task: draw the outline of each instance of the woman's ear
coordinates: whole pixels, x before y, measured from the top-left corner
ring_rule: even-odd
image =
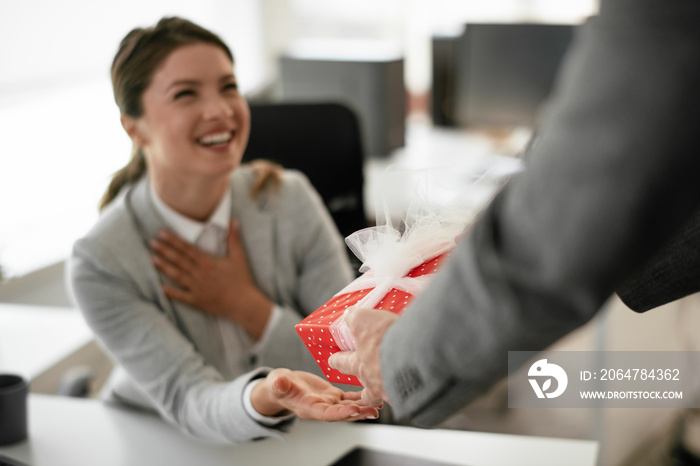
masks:
[[[146,140],[141,129],[137,119],[125,114],[121,114],[121,122],[122,126],[133,142],[135,146],[141,147],[145,144]]]

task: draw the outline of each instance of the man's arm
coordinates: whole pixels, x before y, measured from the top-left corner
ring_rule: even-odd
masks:
[[[700,210],[693,215],[680,232],[658,253],[647,263],[628,277],[616,291],[622,301],[631,309],[637,312],[645,312],[689,295],[700,291]]]
[[[532,150],[526,172],[512,180],[457,249],[430,286],[388,330],[381,345],[381,368],[386,391],[397,418],[411,418],[418,423],[433,424],[446,418],[507,373],[507,350],[540,350],[590,319],[620,282],[676,233],[700,203],[697,177],[700,167],[695,135],[700,124],[700,62],[700,4],[694,1],[618,0],[602,4],[600,17],[584,27],[568,58],[538,143]]]

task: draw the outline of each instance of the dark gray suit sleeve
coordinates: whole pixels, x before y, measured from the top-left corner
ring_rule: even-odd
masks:
[[[651,260],[628,277],[616,291],[621,300],[631,309],[637,312],[645,312],[689,295],[700,291],[700,209],[690,219],[684,226],[679,234],[673,237]]]
[[[434,424],[446,418],[507,373],[507,351],[542,349],[590,319],[619,284],[676,234],[700,204],[700,190],[697,181],[700,165],[695,136],[700,125],[700,2],[693,0],[620,0],[603,3],[600,15],[582,27],[562,70],[538,143],[530,151],[526,171],[511,181],[467,235],[428,288],[387,333],[381,347],[383,377],[395,415],[422,424]]]

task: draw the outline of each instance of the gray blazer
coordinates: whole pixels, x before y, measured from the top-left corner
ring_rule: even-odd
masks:
[[[507,374],[508,351],[541,350],[591,318],[613,291],[678,233],[700,207],[698,130],[700,119],[700,4],[697,0],[610,0],[601,4],[600,15],[582,27],[563,68],[537,143],[530,149],[526,170],[508,184],[461,243],[426,291],[417,297],[387,334],[381,346],[382,375],[396,416],[432,425],[446,418]]]
[[[256,201],[249,196],[256,174],[245,165],[233,173],[232,180],[232,217],[239,220],[244,246],[255,283],[268,298],[283,308],[283,317],[274,328],[266,345],[253,354],[252,343],[245,332],[230,321],[212,316],[166,297],[161,288],[163,279],[152,264],[148,241],[166,226],[151,204],[146,177],[125,191],[110,204],[87,235],[75,243],[69,269],[72,292],[88,324],[128,376],[116,381],[114,397],[136,405],[152,407],[189,434],[210,441],[235,443],[276,434],[276,430],[263,427],[249,417],[244,410],[242,392],[251,379],[266,375],[268,368],[285,367],[320,373],[318,367],[294,329],[294,325],[317,308],[349,282],[353,276],[342,240],[320,198],[300,172],[286,171],[279,190],[268,189]],[[233,334],[240,338],[221,338]]]

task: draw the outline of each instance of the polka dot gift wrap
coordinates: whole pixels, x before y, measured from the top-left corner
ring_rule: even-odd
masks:
[[[332,325],[337,322],[347,308],[351,307],[362,301],[371,292],[376,288],[371,287],[345,293],[342,291],[295,326],[296,330],[328,380],[334,383],[361,385],[356,377],[344,374],[328,367],[328,359],[330,355],[338,351],[354,347],[354,342],[344,341],[344,337],[337,332],[333,332]],[[402,312],[413,298],[414,294],[405,291],[399,286],[390,288],[388,292],[381,297],[378,303],[372,307],[393,312],[398,314]],[[423,277],[427,278],[436,272],[446,258],[448,253],[443,253],[413,268],[407,273],[406,277],[411,278]],[[362,283],[362,275],[355,282]]]

